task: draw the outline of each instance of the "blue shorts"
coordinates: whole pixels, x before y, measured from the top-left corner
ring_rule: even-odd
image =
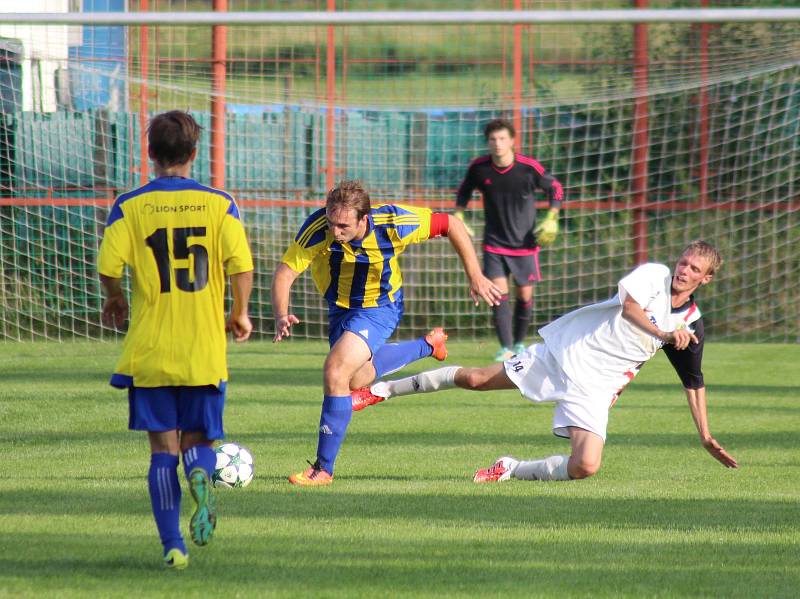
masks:
[[[203,432],[208,440],[224,439],[223,424],[223,414],[226,392],[224,383],[220,389],[213,385],[205,386],[171,386],[148,388],[132,386],[128,388],[129,410],[129,429],[153,432],[164,432],[176,429],[185,432]]]
[[[401,320],[403,313],[403,305],[401,301],[391,304],[373,308],[347,309],[336,307],[329,309],[329,343],[331,348],[346,330],[355,334],[364,340],[373,355],[382,347],[391,336]]]

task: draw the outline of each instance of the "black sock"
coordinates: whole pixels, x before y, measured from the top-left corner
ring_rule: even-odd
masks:
[[[527,336],[532,313],[533,299],[527,302],[517,299],[514,311],[514,323],[513,328],[514,332],[513,336],[515,344],[524,343]]]
[[[493,318],[496,331],[501,346],[510,348],[512,344],[512,317],[507,294],[501,296],[499,305],[493,307]]]

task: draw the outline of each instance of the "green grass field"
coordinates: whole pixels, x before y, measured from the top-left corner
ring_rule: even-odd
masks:
[[[106,385],[120,346],[100,343],[0,344],[0,438],[5,448],[0,493],[0,596],[119,597],[209,596],[444,597],[797,597],[800,586],[800,348],[795,345],[709,344],[705,358],[712,432],[739,461],[739,470],[725,470],[700,448],[681,388],[662,354],[646,367],[612,410],[604,467],[594,479],[565,483],[512,482],[496,485],[473,485],[472,472],[505,453],[529,458],[568,451],[568,444],[550,435],[551,407],[531,405],[512,391],[479,394],[458,391],[392,400],[354,415],[332,487],[313,489],[293,488],[285,479],[313,456],[321,399],[320,380],[326,345],[293,341],[276,346],[264,341],[230,348],[231,380],[226,416],[228,438],[251,447],[256,457],[257,477],[248,489],[219,490],[220,518],[214,542],[204,548],[191,547],[191,568],[181,573],[160,570],[160,548],[146,490],[148,451],[144,434],[128,432],[126,395]],[[452,343],[450,363],[481,365],[493,354],[494,344]],[[186,531],[191,501],[184,486],[183,526]]]

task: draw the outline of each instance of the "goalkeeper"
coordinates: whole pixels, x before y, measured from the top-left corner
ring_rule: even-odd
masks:
[[[494,360],[503,361],[524,350],[533,306],[533,283],[541,280],[538,258],[539,247],[554,243],[558,230],[558,213],[563,197],[562,185],[535,159],[514,152],[515,130],[512,124],[497,118],[486,125],[483,131],[491,154],[476,159],[471,163],[457,194],[455,215],[462,220],[473,190],[478,189],[482,193],[485,224],[483,244],[483,273],[501,290],[502,296],[499,304],[493,307],[494,321],[500,347]],[[537,225],[535,195],[538,188],[548,195],[550,207],[544,219]],[[513,314],[509,302],[509,276],[514,278],[516,297]]]

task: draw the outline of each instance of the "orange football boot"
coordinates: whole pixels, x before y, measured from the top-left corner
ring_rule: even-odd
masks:
[[[448,337],[443,328],[439,327],[436,327],[429,332],[424,338],[427,343],[432,347],[432,357],[439,361],[443,361],[447,358],[448,352],[445,344]]]
[[[302,486],[319,486],[331,484],[333,480],[333,476],[320,467],[318,460],[303,472],[290,475],[288,479],[292,484]]]
[[[371,387],[367,386],[351,391],[352,405],[352,411],[360,411],[367,407],[384,401],[387,398],[376,395],[371,392]]]

